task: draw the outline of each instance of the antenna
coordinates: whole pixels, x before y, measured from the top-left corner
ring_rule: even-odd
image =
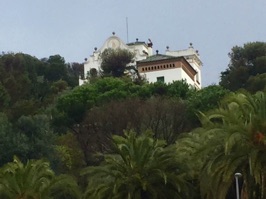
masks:
[[[126,17],[126,25],[127,37],[127,44],[129,42],[128,39],[128,17]]]

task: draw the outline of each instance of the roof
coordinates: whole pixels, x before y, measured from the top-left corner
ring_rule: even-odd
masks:
[[[137,41],[135,42],[127,43],[128,46],[136,45],[140,45],[147,44],[145,42]]]
[[[182,60],[187,63],[188,67],[191,69],[196,73],[197,73],[197,72],[186,59],[182,56],[176,57],[177,56],[164,55],[160,54],[156,54],[156,55],[149,56],[149,57],[143,60],[137,61],[137,67],[139,67],[138,63],[139,64],[144,65],[147,63],[155,62],[160,61],[164,61],[173,60],[177,61]]]
[[[175,59],[179,59],[180,57],[171,56],[167,55],[158,54],[150,56],[143,60],[138,61],[138,63],[143,63],[157,61],[164,60]]]

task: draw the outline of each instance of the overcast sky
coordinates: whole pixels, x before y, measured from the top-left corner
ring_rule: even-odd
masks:
[[[166,46],[170,46],[170,50],[179,50],[186,49],[191,41],[195,49],[199,50],[200,55],[203,62],[202,76],[203,86],[219,83],[220,72],[225,70],[229,62],[228,54],[233,46],[255,41],[266,41],[266,0],[9,0],[0,0],[0,51],[23,52],[39,58],[49,57],[51,55],[59,54],[68,62],[77,62],[81,63],[92,54],[94,47],[100,48],[113,31],[126,43],[128,39],[131,43],[137,39],[147,42],[149,37],[152,41],[154,52],[158,49],[161,54],[165,53]],[[128,18],[128,37],[127,33],[126,18]]]

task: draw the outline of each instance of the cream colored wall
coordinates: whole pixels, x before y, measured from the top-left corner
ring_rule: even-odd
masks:
[[[187,75],[185,71],[180,68],[175,68],[159,71],[152,71],[140,74],[144,74],[149,82],[157,82],[157,77],[164,76],[166,83],[170,83],[174,81],[184,79],[190,84],[198,88],[201,88],[201,71],[202,63],[198,53],[193,47],[189,47],[189,48],[185,50],[173,51],[167,50],[165,54],[167,55],[174,56],[178,57],[183,56],[198,73],[194,80],[193,80]],[[93,68],[97,69],[99,72],[101,63],[100,55],[104,50],[108,48],[112,48],[116,49],[117,48],[126,49],[136,54],[135,55],[134,63],[130,63],[130,65],[136,65],[136,61],[139,61],[147,58],[147,57],[152,55],[152,48],[147,46],[146,44],[137,43],[136,45],[127,45],[117,36],[113,35],[106,40],[103,45],[100,49],[96,49],[90,57],[84,63],[84,77],[87,77],[87,73]],[[84,82],[84,80],[80,80],[78,85],[82,85]],[[144,50],[148,55],[143,52]],[[196,81],[198,77],[198,82]]]
[[[144,73],[140,73],[145,76],[148,82],[152,83],[157,82],[157,77],[165,76],[164,77],[165,83],[172,83],[174,81],[183,79],[182,78],[182,69],[180,68],[176,68],[172,69],[162,70],[156,71],[152,71]]]
[[[200,59],[200,57],[198,53],[193,47],[189,47],[188,49],[183,50],[173,51],[167,50],[165,54],[167,55],[180,57],[181,56],[185,57],[185,58],[190,64],[197,72],[198,74],[195,78],[194,84],[195,84],[197,88],[201,88],[201,73],[202,63]]]
[[[119,37],[113,35],[106,40],[101,48],[94,51],[92,55],[84,62],[84,77],[87,77],[88,72],[93,68],[97,69],[98,71],[100,70],[101,60],[100,55],[105,49],[109,48],[118,49],[116,48],[126,49],[135,54],[134,63],[130,63],[129,65],[136,65],[136,61],[142,60],[147,58],[147,54],[143,53],[143,51],[147,52],[151,52],[150,51],[145,43],[145,45],[143,44],[131,45],[129,46],[124,43]],[[81,80],[79,85],[81,85],[84,83]]]

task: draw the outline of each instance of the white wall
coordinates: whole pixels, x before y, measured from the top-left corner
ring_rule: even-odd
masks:
[[[104,50],[108,48],[112,48],[117,49],[117,48],[126,49],[132,52],[133,53],[135,53],[134,63],[130,63],[129,65],[136,65],[136,61],[142,60],[147,58],[147,54],[143,53],[143,51],[148,52],[146,53],[151,52],[146,44],[141,44],[131,45],[129,46],[124,43],[121,39],[116,36],[111,36],[105,41],[102,47],[98,50],[94,51],[92,55],[84,62],[84,77],[86,78],[89,71],[93,68],[97,69],[99,72],[101,63],[100,55]],[[81,80],[79,85],[81,85],[84,83]]]
[[[195,83],[194,80],[192,80],[184,70],[181,71],[182,79],[185,79],[187,83],[193,86],[194,86]]]
[[[200,57],[198,53],[193,47],[189,47],[189,48],[185,50],[171,51],[167,50],[166,53],[166,55],[181,57],[180,56],[186,57],[185,58],[190,64],[197,72],[198,73],[197,78],[195,75],[195,80],[194,84],[196,84],[197,88],[201,88],[201,71],[202,63],[200,59]],[[190,81],[191,79],[187,80]]]
[[[185,58],[198,73],[198,79],[199,83],[196,82],[196,75],[195,77],[195,81],[190,78],[182,68],[177,68],[158,71],[151,71],[144,73],[140,73],[145,75],[149,82],[157,82],[157,77],[164,76],[165,83],[171,83],[174,81],[185,79],[187,83],[197,87],[197,88],[201,88],[201,69],[202,63],[198,53],[193,47],[189,47],[189,48],[185,50],[171,51],[167,50],[165,54],[167,55],[179,57],[184,56]],[[121,39],[114,35],[106,40],[103,45],[99,50],[95,50],[91,56],[84,63],[84,77],[86,78],[89,71],[93,68],[97,69],[99,72],[101,63],[100,54],[107,48],[117,48],[126,49],[134,53],[135,53],[135,58],[135,62],[129,65],[136,65],[136,61],[139,61],[147,58],[147,54],[143,53],[143,51],[149,53],[149,56],[152,55],[152,48],[147,46],[146,44],[139,43],[137,42],[132,45],[126,45]],[[81,80],[79,83],[81,85],[85,82]]]
[[[158,71],[153,71],[145,73],[141,73],[141,74],[145,74],[147,81],[151,83],[157,82],[157,77],[165,76],[164,77],[165,84],[166,83],[172,83],[174,81],[180,80],[185,78],[183,74],[184,73],[186,73],[180,68],[176,68],[174,69],[170,69]]]

